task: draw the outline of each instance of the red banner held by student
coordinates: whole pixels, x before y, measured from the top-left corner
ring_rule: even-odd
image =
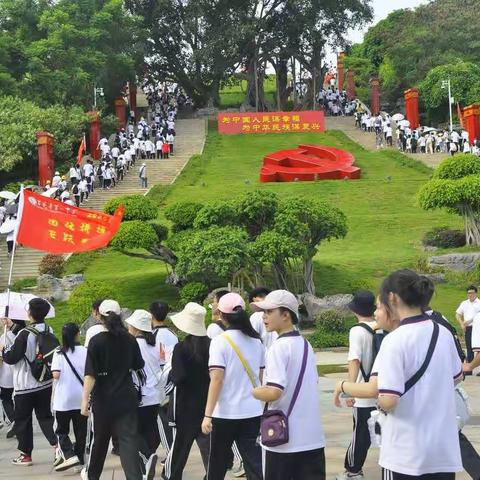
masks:
[[[90,251],[106,247],[117,232],[124,214],[124,207],[118,207],[113,216],[100,212],[78,208],[64,203],[32,192],[28,190],[22,190],[22,198],[19,207],[19,223],[17,237],[17,244],[46,252],[59,254]]]
[[[77,165],[80,165],[82,161],[83,155],[86,151],[86,140],[85,135],[83,135],[82,140],[79,147],[77,158]]]
[[[462,129],[464,129],[464,121],[462,112],[461,108],[459,104],[459,102],[457,102],[457,114],[459,121],[460,124]]]

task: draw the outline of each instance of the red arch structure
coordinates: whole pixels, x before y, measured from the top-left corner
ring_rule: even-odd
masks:
[[[264,157],[263,164],[260,173],[260,182],[280,182],[326,180],[341,179],[359,179],[361,174],[361,169],[354,166],[355,158],[352,154],[346,151],[330,147],[318,145],[300,145],[297,149],[277,151]]]

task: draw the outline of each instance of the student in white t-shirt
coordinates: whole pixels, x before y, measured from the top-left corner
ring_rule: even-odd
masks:
[[[210,385],[202,428],[204,434],[211,434],[211,445],[207,480],[224,480],[227,471],[231,447],[235,440],[242,458],[247,478],[254,480],[262,479],[262,467],[261,450],[257,442],[263,408],[261,402],[252,397],[252,388],[261,385],[265,351],[257,332],[251,326],[242,296],[232,292],[221,297],[217,307],[227,327],[226,331],[212,339],[209,353]]]
[[[85,335],[85,340],[84,345],[87,349],[90,341],[96,334],[106,331],[106,329],[101,321],[101,316],[99,312],[99,308],[104,299],[100,299],[93,302],[91,315],[98,323],[95,324],[88,328]]]
[[[289,410],[288,423],[289,438],[287,443],[275,447],[262,445],[265,451],[264,480],[325,480],[325,439],[320,416],[320,401],[318,389],[318,376],[314,351],[308,341],[301,336],[295,326],[298,322],[298,301],[292,293],[284,290],[277,290],[268,294],[264,300],[252,303],[252,308],[263,310],[265,326],[268,332],[275,332],[279,335],[267,353],[265,376],[265,386],[254,389],[253,394],[256,399],[267,402],[268,410],[282,410],[286,416]],[[303,359],[306,352],[306,357],[303,377],[299,386],[297,398],[292,407],[292,402],[302,370]]]
[[[263,319],[263,312],[255,312],[250,316],[250,320],[252,327],[256,330],[260,337],[264,346],[267,351],[278,337],[278,334],[274,331],[268,332],[265,326]],[[257,287],[250,292],[249,297],[249,303],[258,302],[262,300],[271,292],[268,288],[264,287]]]
[[[383,470],[383,480],[402,480],[406,478],[427,478],[431,480],[454,480],[455,474],[463,469],[460,452],[454,386],[463,379],[462,366],[451,333],[444,327],[434,322],[424,313],[434,293],[433,283],[429,279],[410,270],[399,270],[389,275],[382,284],[375,314],[378,326],[390,332],[385,338],[376,359],[369,383],[359,384],[343,381],[337,384],[334,395],[335,403],[339,406],[339,396],[342,392],[355,397],[370,398],[378,396],[378,405],[380,409],[381,442],[379,463]],[[435,339],[434,335],[438,335],[430,362],[422,376],[407,390],[406,385],[420,370],[426,359],[430,346]]]
[[[207,328],[207,336],[211,339],[223,333],[227,328],[225,324],[222,320],[220,312],[218,310],[218,304],[221,298],[230,292],[227,290],[220,290],[215,292],[212,303],[210,307],[212,311],[212,321]]]
[[[478,297],[478,290],[475,285],[471,285],[466,289],[467,293],[467,300],[462,301],[456,311],[456,318],[465,334],[465,341],[467,352],[467,362],[471,362],[473,360],[472,339],[473,325],[476,315],[480,313],[480,300]],[[479,319],[475,322],[478,323]]]
[[[133,373],[133,379],[141,397],[139,406],[137,410],[138,414],[137,426],[138,436],[138,444],[142,469],[146,478],[154,478],[157,459],[156,451],[160,443],[160,434],[157,419],[160,403],[160,386],[158,366],[158,355],[155,343],[155,338],[152,332],[152,316],[148,311],[139,309],[133,312],[131,316],[126,319],[129,333],[135,337],[145,364],[141,375],[137,372]]]
[[[368,382],[373,366],[373,344],[376,326],[373,316],[376,309],[374,293],[367,291],[360,291],[355,293],[354,297],[348,306],[358,320],[358,324],[351,328],[349,335],[348,370],[348,381],[358,383]],[[376,410],[376,399],[356,399],[352,401],[353,411],[353,432],[351,442],[346,453],[344,464],[345,472],[337,476],[336,480],[363,480],[363,467],[371,442],[367,423],[372,411]]]
[[[77,465],[84,464],[87,430],[87,417],[81,415],[80,410],[82,396],[85,364],[88,349],[80,345],[80,334],[79,327],[74,323],[66,323],[62,329],[62,348],[53,355],[51,370],[56,383],[54,391],[52,407],[55,413],[56,425],[55,433],[58,439],[58,446],[61,454],[54,463],[55,471],[64,471]],[[76,443],[71,442],[69,435],[70,429],[70,423],[72,423]]]

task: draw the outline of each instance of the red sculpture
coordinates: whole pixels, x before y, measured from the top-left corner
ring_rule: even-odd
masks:
[[[89,111],[88,114],[90,118],[89,137],[89,148],[91,157],[96,160],[100,160],[100,151],[98,147],[101,135],[100,130],[101,123],[100,121],[100,117],[97,111]]]
[[[260,182],[280,182],[303,181],[342,179],[359,179],[361,174],[361,170],[354,166],[355,158],[353,155],[346,151],[330,147],[315,145],[300,145],[298,149],[284,150],[273,153],[264,157],[263,164],[260,174]]]
[[[406,117],[409,122],[410,120],[410,129],[416,129],[420,126],[419,115],[419,90],[416,88],[412,88],[405,91],[404,95],[406,110]]]
[[[45,186],[47,181],[51,181],[54,173],[54,136],[46,131],[40,131],[36,133],[38,153],[38,161],[39,183],[40,186]]]

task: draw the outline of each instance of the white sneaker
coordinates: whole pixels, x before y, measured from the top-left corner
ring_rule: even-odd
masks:
[[[81,470],[80,475],[81,480],[88,480],[88,475],[86,467],[85,467]]]
[[[57,446],[53,448],[55,448],[53,466],[56,467],[61,464],[64,460],[64,458],[61,450],[59,446]]]
[[[144,475],[145,480],[153,480],[155,475],[155,471],[158,458],[157,454],[152,454],[145,465],[146,474]]]
[[[79,458],[75,455],[73,455],[73,456],[67,459],[66,459],[54,468],[55,470],[56,471],[61,472],[80,464],[80,462]]]
[[[352,473],[346,471],[341,474],[336,475],[336,480],[362,480],[364,479],[364,475],[362,471],[361,471],[357,473]]]
[[[230,472],[234,477],[238,478],[242,477],[246,475],[245,470],[243,466],[243,462],[239,462],[238,466],[233,468],[232,469]]]

